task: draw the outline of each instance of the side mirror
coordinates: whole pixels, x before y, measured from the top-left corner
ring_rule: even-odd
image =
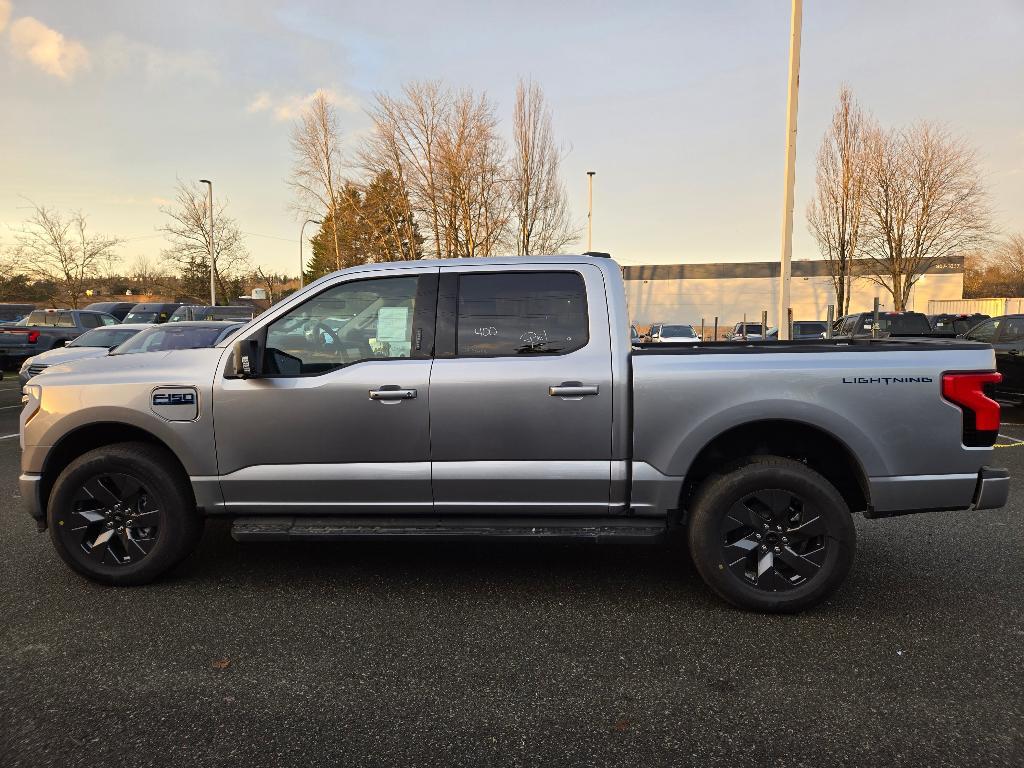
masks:
[[[259,377],[261,371],[260,364],[260,344],[257,338],[248,338],[236,342],[233,346],[233,353],[234,373],[235,377],[244,379]]]

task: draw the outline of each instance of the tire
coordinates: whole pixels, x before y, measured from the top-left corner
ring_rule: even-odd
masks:
[[[48,503],[47,518],[51,539],[61,558],[75,571],[97,582],[118,586],[128,586],[150,583],[192,553],[201,536],[205,520],[198,514],[188,480],[171,454],[161,447],[142,442],[126,442],[97,448],[72,461],[58,477]]]
[[[705,480],[693,498],[688,528],[690,553],[698,573],[718,596],[738,607],[768,613],[794,613],[817,605],[836,590],[850,571],[854,557],[856,534],[849,508],[831,482],[799,461],[773,456],[760,456],[747,458],[724,473]]]

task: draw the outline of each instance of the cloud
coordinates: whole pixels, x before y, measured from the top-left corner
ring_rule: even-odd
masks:
[[[327,102],[347,112],[355,112],[359,110],[359,105],[355,98],[346,94],[340,94],[332,89],[318,89],[306,95],[294,94],[276,98],[266,91],[259,92],[247,106],[247,112],[252,113],[268,112],[276,121],[286,121],[294,119],[299,116],[302,112],[319,94],[323,94]]]
[[[105,39],[98,56],[109,70],[115,72],[128,71],[141,74],[151,83],[182,79],[195,81],[218,82],[221,76],[217,64],[211,55],[203,51],[195,50],[181,51],[169,50],[145,43],[129,40],[119,35],[113,35]]]
[[[20,17],[10,25],[10,36],[12,51],[16,57],[28,61],[41,70],[56,77],[69,81],[78,70],[90,67],[90,54],[81,43],[67,38],[62,34],[32,17]],[[9,2],[6,9],[9,15]]]
[[[11,14],[11,4],[10,0],[0,0],[0,31],[2,31],[6,26]]]

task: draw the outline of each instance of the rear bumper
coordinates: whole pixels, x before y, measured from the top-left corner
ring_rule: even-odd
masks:
[[[869,479],[871,505],[865,516],[871,518],[887,517],[929,511],[980,509],[993,509],[1005,506],[1009,492],[1009,473],[1006,469],[983,467],[978,473],[878,477]]]

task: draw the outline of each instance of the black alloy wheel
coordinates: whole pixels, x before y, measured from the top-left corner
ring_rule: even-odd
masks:
[[[71,506],[57,523],[68,548],[77,547],[99,566],[123,566],[133,564],[146,557],[156,544],[160,532],[159,519],[160,501],[148,490],[140,479],[123,472],[100,473],[86,480],[74,495]]]
[[[825,519],[801,496],[788,490],[766,489],[754,492],[735,502],[722,520],[721,528],[722,556],[730,571],[746,583],[758,589],[773,592],[792,589],[805,584],[819,575],[825,562],[830,544]]]

